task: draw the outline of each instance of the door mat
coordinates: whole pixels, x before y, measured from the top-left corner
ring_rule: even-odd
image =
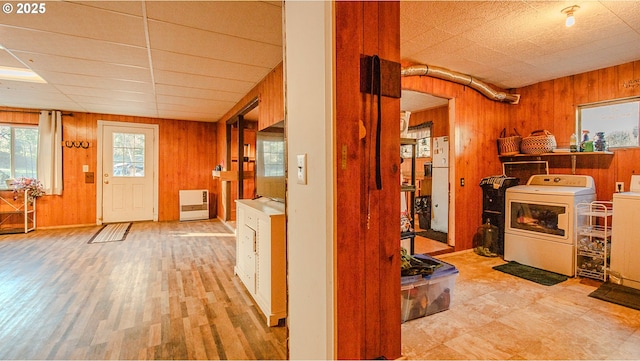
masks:
[[[120,241],[124,241],[128,233],[132,223],[127,223],[117,223],[109,224],[104,226],[89,240],[88,244],[97,243],[102,243]]]
[[[511,261],[502,265],[494,266],[493,269],[512,275],[547,286],[551,286],[567,280],[567,276],[520,264],[514,261]]]
[[[433,230],[426,230],[424,231],[420,231],[416,232],[416,235],[422,237],[427,238],[438,241],[438,242],[447,243],[447,240],[448,234],[446,233]]]
[[[635,309],[640,311],[640,290],[625,286],[609,282],[605,282],[596,290],[589,294],[589,297],[591,297],[616,304]]]

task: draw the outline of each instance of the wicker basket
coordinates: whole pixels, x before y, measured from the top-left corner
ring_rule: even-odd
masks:
[[[538,154],[551,152],[557,147],[556,140],[553,134],[546,130],[537,130],[532,132],[529,136],[523,138],[521,144],[520,149],[522,153],[527,154]]]
[[[522,138],[514,127],[514,133],[507,137],[506,134],[506,128],[504,128],[500,134],[500,136],[497,140],[498,154],[506,156],[518,154],[520,153],[520,147]]]

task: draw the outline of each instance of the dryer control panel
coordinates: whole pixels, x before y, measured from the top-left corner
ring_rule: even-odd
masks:
[[[526,185],[549,186],[580,187],[585,188],[595,188],[593,179],[591,176],[583,175],[571,175],[549,174],[543,175],[532,175]]]

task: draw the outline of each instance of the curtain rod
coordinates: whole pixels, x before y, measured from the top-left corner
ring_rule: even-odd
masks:
[[[20,113],[27,114],[40,114],[40,112],[38,111],[32,111],[16,110],[12,110],[0,109],[0,112]],[[72,117],[74,116],[73,113],[61,113],[62,116],[68,116]]]

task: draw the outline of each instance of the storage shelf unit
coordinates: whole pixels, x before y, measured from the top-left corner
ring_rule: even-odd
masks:
[[[576,215],[577,219],[575,224],[579,225],[576,230],[576,275],[604,281],[608,279],[609,262],[611,243],[611,224],[613,213],[613,207],[612,202],[604,201],[596,201],[588,203],[581,203],[576,206]]]
[[[414,218],[415,214],[415,206],[414,204],[416,188],[416,173],[415,169],[416,165],[417,145],[417,140],[410,138],[401,138],[400,143],[402,145],[411,147],[411,169],[410,184],[401,184],[401,193],[407,194],[407,211],[411,218],[411,231],[403,232],[400,233],[401,246],[403,240],[409,240],[409,248],[408,250],[409,254],[414,254],[415,228],[415,222]]]
[[[11,193],[11,197],[5,196],[0,196],[0,234],[13,233],[28,233],[28,232],[36,229],[36,201],[34,198],[33,202],[29,202],[28,197],[27,190],[24,190],[24,193],[20,192],[19,199],[13,200],[14,192]]]

